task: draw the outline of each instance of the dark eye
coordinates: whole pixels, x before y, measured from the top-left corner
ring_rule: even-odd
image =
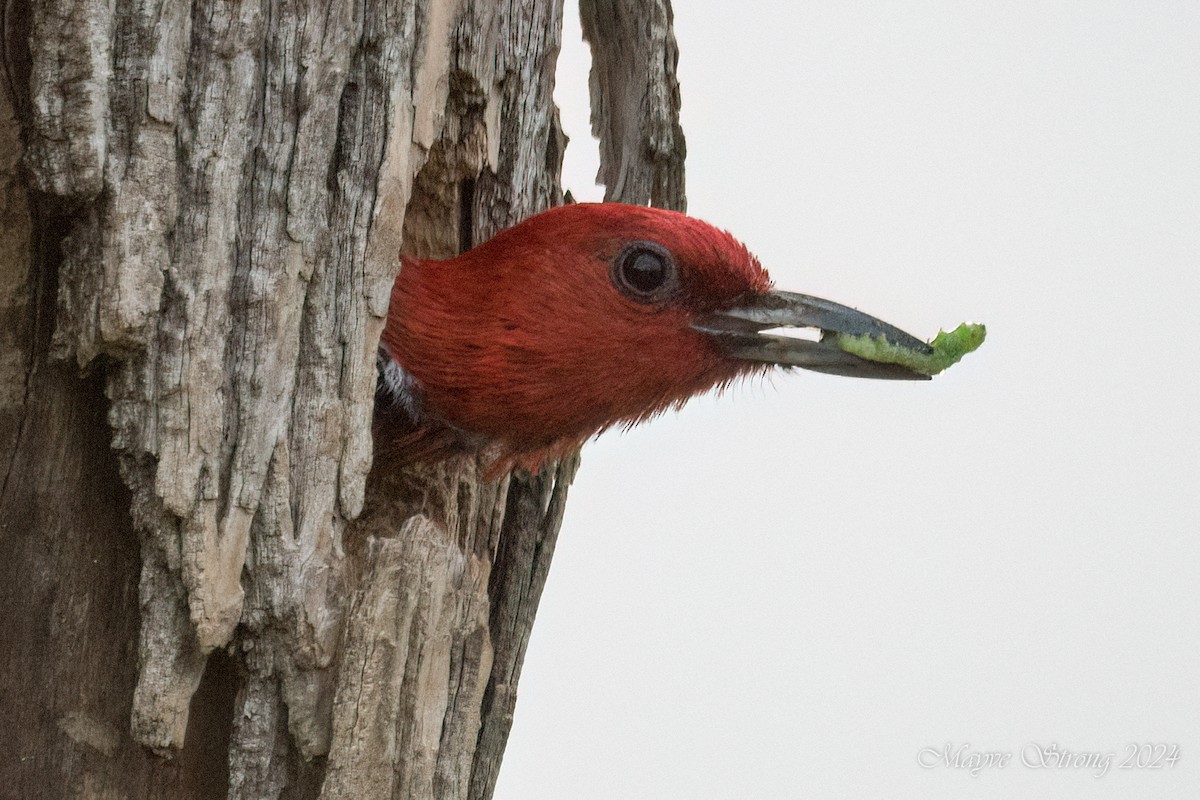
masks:
[[[622,293],[638,302],[655,302],[663,300],[674,291],[677,281],[675,266],[668,252],[659,245],[649,242],[638,242],[628,246],[618,255],[613,268],[613,282]]]

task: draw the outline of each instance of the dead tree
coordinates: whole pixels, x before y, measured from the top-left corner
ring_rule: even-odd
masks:
[[[400,252],[446,256],[561,200],[560,165],[565,143],[551,96],[561,28],[561,0],[319,0],[114,0],[4,0],[0,108],[0,796],[16,798],[487,798],[491,795],[512,717],[521,665],[577,457],[542,472],[484,482],[473,456],[404,471],[371,456],[375,350]],[[583,17],[594,54],[593,113],[610,198],[683,207],[683,150],[670,9],[666,0],[583,0]]]

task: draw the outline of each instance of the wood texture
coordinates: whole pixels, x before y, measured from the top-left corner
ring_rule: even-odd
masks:
[[[681,100],[677,75],[678,50],[673,31],[673,13],[669,0],[579,0],[583,37],[591,46],[593,63],[589,80],[593,133],[600,141],[600,166],[597,180],[606,186],[605,199],[686,211],[684,159],[687,145],[678,119]]]
[[[530,475],[483,482],[474,457],[405,471],[371,455],[375,349],[400,251],[446,256],[561,200],[559,169],[565,144],[551,96],[561,27],[561,0],[484,3],[473,0],[145,0],[3,0],[0,156],[0,547],[0,798],[490,798],[512,720],[520,669],[578,457]],[[669,6],[652,2],[651,39],[601,11],[592,49],[611,53],[618,35],[672,67],[654,87],[614,74],[592,88],[605,110],[638,101],[677,133]],[[682,171],[661,177],[662,159],[620,155],[645,130],[628,115],[613,125],[597,110],[603,148],[622,165],[620,198],[642,201],[631,186],[659,186],[656,202],[682,206]],[[682,161],[682,136],[667,149]]]

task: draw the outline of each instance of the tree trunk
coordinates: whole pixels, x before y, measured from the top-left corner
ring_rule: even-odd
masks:
[[[561,0],[371,0],[365,1],[4,0],[0,116],[0,677],[0,798],[490,798],[513,714],[521,663],[577,460],[487,483],[471,456],[408,471],[371,456],[375,352],[400,252],[444,257],[561,200],[559,169],[565,144],[551,96],[561,25]],[[669,4],[652,0],[583,2],[594,55],[593,104],[611,197],[682,207],[682,150]]]

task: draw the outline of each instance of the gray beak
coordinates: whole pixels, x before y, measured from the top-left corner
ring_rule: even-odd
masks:
[[[929,345],[896,327],[847,306],[807,295],[778,291],[772,291],[755,297],[737,307],[705,316],[693,324],[694,328],[710,336],[730,357],[783,366],[794,366],[827,374],[880,379],[909,380],[929,380],[929,376],[898,365],[869,361],[842,350],[835,342],[835,334],[883,336],[891,343],[923,353],[931,352]],[[810,328],[821,331],[820,341],[765,334],[761,331],[779,327]]]

